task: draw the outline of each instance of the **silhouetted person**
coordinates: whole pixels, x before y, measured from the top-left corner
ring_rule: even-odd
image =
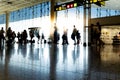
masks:
[[[11,37],[12,35],[12,31],[10,26],[7,31],[7,33],[8,41]]]
[[[0,42],[3,46],[4,44],[5,36],[4,35],[5,31],[3,30],[3,26],[0,31]]]
[[[18,43],[22,42],[21,41],[21,36],[20,32],[17,33]]]
[[[27,43],[27,39],[28,35],[26,30],[24,30],[22,36],[23,39],[23,43]]]
[[[76,33],[77,44],[81,43],[80,42],[80,39],[81,37],[78,29]]]
[[[42,32],[41,39],[41,45],[43,41],[45,41],[45,37],[43,33]],[[45,43],[46,42],[44,42],[44,43]]]
[[[62,45],[66,44],[70,44],[68,43],[67,30],[65,30],[62,36]]]
[[[97,26],[99,30],[100,32],[101,30],[101,26],[99,22],[97,22]]]
[[[94,32],[93,26],[94,28],[94,24],[91,24],[91,41],[93,44],[94,38],[94,33],[93,30]]]
[[[35,32],[35,34],[38,40],[37,43],[39,44],[40,37],[39,30],[36,29]]]
[[[34,36],[34,31],[30,30],[29,33],[30,37],[30,41],[32,44]]]
[[[97,22],[97,29],[98,27],[96,38],[97,36],[97,41],[99,44],[100,46],[101,42],[101,38],[100,40],[101,32],[101,26],[99,22]]]
[[[8,45],[12,43],[12,31],[10,26],[7,31],[7,36],[8,40],[7,41]]]
[[[73,31],[71,37],[73,41],[74,39],[74,45],[76,45],[76,34],[77,30],[74,24],[73,29]]]
[[[59,34],[57,28],[58,27],[53,27],[55,28],[54,33],[54,43],[57,44],[59,40]]]
[[[12,35],[12,42],[15,41],[16,34],[13,30]]]

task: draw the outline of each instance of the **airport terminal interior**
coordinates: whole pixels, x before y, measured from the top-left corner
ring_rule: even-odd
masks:
[[[119,5],[120,1],[110,0],[0,0],[0,80],[120,80],[120,20],[120,7]]]

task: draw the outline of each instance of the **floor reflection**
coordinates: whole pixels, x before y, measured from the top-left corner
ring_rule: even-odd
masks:
[[[90,50],[93,50],[90,52],[95,52],[90,54],[92,55],[91,58],[91,63],[89,64],[92,64],[90,68],[91,70],[90,69],[90,74],[92,74],[91,76],[91,80],[118,80],[120,79],[119,75],[120,77],[120,67],[119,69],[120,65],[120,57],[118,53],[119,51],[120,53],[120,50],[116,48],[119,48],[120,46],[118,45],[106,45],[103,47],[94,47]]]
[[[7,47],[7,46],[1,49],[0,50],[0,80],[120,80],[120,55],[120,46],[118,45],[105,45],[104,47],[94,46],[84,47],[81,45],[63,45],[57,44],[59,45],[49,44],[28,44],[24,45],[16,44],[9,47]]]

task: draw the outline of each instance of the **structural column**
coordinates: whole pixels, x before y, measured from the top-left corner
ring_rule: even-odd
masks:
[[[90,2],[87,1],[87,0],[84,2],[86,2],[84,6],[84,35],[83,39],[84,37],[83,41],[84,39],[84,44],[82,45],[86,46],[88,43],[88,46],[90,42],[91,44],[91,34],[90,27],[89,23],[90,25],[91,13],[91,6]]]
[[[88,45],[91,45],[91,35],[92,37],[91,32],[91,5],[89,1],[88,8]]]
[[[84,6],[84,22],[83,35],[83,45],[86,46],[86,28],[87,26],[86,23],[87,25],[86,21],[87,23],[86,19],[87,21],[86,16],[86,3]],[[85,2],[86,2],[86,1],[85,0]]]
[[[51,8],[50,14],[51,26],[50,36],[52,36],[54,29],[55,24],[56,26],[56,18],[57,14],[55,13],[58,13],[54,11],[54,7],[56,4],[55,0],[51,0],[51,4],[50,8]]]
[[[9,13],[10,12],[6,11],[6,32],[9,26]]]

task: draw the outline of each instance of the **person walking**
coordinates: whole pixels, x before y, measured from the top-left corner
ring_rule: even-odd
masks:
[[[73,29],[71,36],[72,40],[74,40],[74,45],[76,45],[76,36],[77,30],[74,24]]]
[[[62,45],[66,44],[70,44],[68,42],[68,38],[67,33],[68,29],[64,30],[62,37]]]

